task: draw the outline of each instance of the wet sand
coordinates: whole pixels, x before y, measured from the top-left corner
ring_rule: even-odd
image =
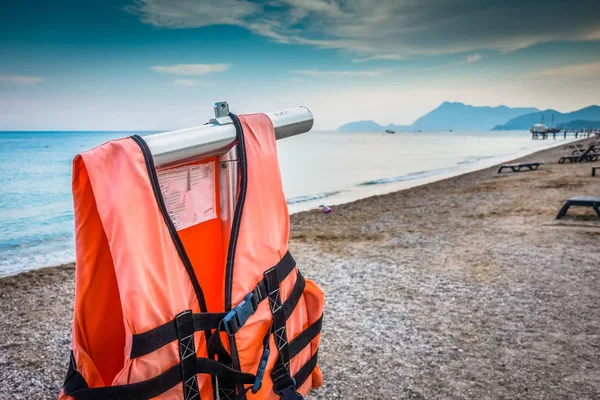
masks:
[[[570,151],[559,147],[528,156],[520,160],[546,162],[538,171],[497,175],[495,167],[415,188],[334,207],[330,215],[312,211],[293,215],[290,248],[305,276],[317,282],[326,291],[326,305],[320,362],[326,385],[309,396],[318,399],[600,399],[600,220],[591,209],[570,212],[570,216],[558,222],[554,218],[563,202],[572,195],[600,195],[600,177],[591,178],[591,164],[558,165],[555,160]],[[64,377],[69,349],[73,294],[74,266],[70,265],[39,270],[0,279],[0,399],[55,399]]]

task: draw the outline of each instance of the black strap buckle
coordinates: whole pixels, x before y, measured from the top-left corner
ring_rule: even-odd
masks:
[[[274,388],[274,392],[279,396],[281,400],[303,400],[303,396],[296,391],[296,383],[295,379],[290,377],[289,385],[281,389]]]
[[[253,292],[246,294],[243,300],[226,315],[223,319],[224,326],[226,331],[229,336],[234,336],[246,322],[255,312],[258,306],[258,303]]]
[[[259,363],[258,369],[256,375],[255,381],[252,388],[252,393],[255,394],[259,391],[262,386],[262,383],[266,369],[270,352],[269,348],[265,347]]]

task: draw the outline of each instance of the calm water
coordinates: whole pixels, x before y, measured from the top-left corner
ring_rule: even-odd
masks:
[[[487,166],[557,144],[558,140],[532,141],[527,132],[440,133],[403,134],[313,132],[278,142],[285,193],[291,213],[316,207],[322,204],[333,205],[377,194],[385,193]],[[130,132],[0,132],[0,276],[28,269],[74,261],[71,185],[71,161],[76,154],[109,140],[130,135]]]

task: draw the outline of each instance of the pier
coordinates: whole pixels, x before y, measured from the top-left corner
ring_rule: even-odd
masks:
[[[543,132],[532,132],[532,139],[537,140],[543,140],[551,138],[553,139],[560,138],[567,139],[567,137],[582,138],[589,138],[595,136],[600,136],[600,130],[563,130],[565,131]]]

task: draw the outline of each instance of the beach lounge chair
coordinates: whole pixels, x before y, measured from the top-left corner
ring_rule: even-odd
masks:
[[[575,196],[566,201],[560,210],[556,218],[559,219],[565,216],[570,207],[592,207],[600,218],[600,197]]]
[[[571,145],[566,145],[562,148],[565,149],[571,149],[580,148],[584,147],[583,144],[569,144]]]
[[[599,170],[600,170],[600,167],[592,167],[592,177],[595,177],[596,175],[596,171]]]
[[[563,164],[567,161],[571,163],[592,162],[597,161],[600,156],[600,154],[596,154],[594,151],[595,147],[594,145],[590,145],[582,154],[578,155],[565,156],[560,158],[558,162],[559,164]]]
[[[539,162],[531,162],[533,163],[529,163],[509,164],[501,165],[499,169],[498,168],[498,173],[501,173],[504,169],[508,169],[512,171],[513,172],[520,172],[524,169],[526,171],[534,171],[538,169],[538,167],[542,164]]]
[[[575,149],[574,151],[573,149],[572,155],[579,155],[584,153],[588,150],[586,149]],[[592,148],[590,154],[596,154],[600,153],[600,146],[594,145]]]

